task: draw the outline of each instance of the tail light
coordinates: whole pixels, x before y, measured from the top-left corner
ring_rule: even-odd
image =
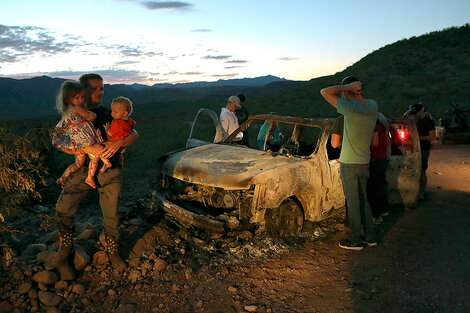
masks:
[[[408,130],[404,128],[401,128],[398,133],[399,135],[400,140],[402,141],[406,141],[408,139],[409,135]]]

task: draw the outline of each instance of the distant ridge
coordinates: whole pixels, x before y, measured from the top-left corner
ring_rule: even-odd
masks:
[[[139,84],[106,84],[103,104],[108,106],[112,99],[118,96],[125,96],[131,98],[135,105],[158,102],[204,100],[223,101],[231,94],[240,91],[248,92],[253,95],[262,96],[286,88],[296,82],[269,75],[261,77],[238,79],[220,80],[213,82],[201,82],[174,84],[157,84],[150,86]],[[0,78],[0,117],[37,117],[57,114],[55,110],[55,97],[64,79],[44,76],[25,79]]]

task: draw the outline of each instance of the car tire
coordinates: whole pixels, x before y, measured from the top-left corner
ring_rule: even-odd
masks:
[[[301,208],[293,199],[288,199],[283,201],[279,207],[272,209],[268,209],[266,213],[266,229],[269,235],[273,237],[277,237],[284,238],[292,236],[296,236],[300,234],[303,226],[304,218],[303,213]]]

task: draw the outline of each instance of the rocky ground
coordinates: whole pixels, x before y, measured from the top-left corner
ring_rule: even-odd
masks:
[[[57,234],[53,229],[43,230],[41,224],[45,225],[53,214],[53,204],[24,208],[13,224],[24,231],[13,245],[17,255],[0,271],[0,312],[315,312],[470,312],[470,300],[467,280],[470,275],[470,240],[468,234],[470,219],[468,208],[470,197],[470,146],[436,146],[431,156],[431,165],[429,169],[429,191],[417,210],[407,211],[401,208],[393,208],[387,220],[379,226],[380,238],[379,245],[359,252],[343,250],[336,244],[348,233],[341,215],[319,223],[309,224],[299,238],[281,241],[251,231],[235,232],[219,237],[210,238],[178,229],[149,207],[145,191],[123,194],[123,201],[119,209],[122,221],[122,245],[129,267],[122,273],[111,268],[100,240],[102,218],[96,200],[93,196],[83,203],[77,216],[77,232],[75,251],[68,262],[75,268],[76,278],[64,277],[58,270],[45,265],[57,249]]]

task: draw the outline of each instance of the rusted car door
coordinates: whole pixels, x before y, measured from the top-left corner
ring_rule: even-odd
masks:
[[[418,134],[415,123],[410,120],[401,118],[399,119],[393,119],[389,120],[390,124],[391,154],[389,160],[389,165],[387,171],[387,177],[389,201],[390,205],[403,205],[407,208],[412,208],[416,207],[419,195],[421,168],[421,153]]]
[[[210,143],[218,143],[228,136],[226,134],[220,122],[219,117],[214,111],[209,109],[201,108],[196,115],[193,121],[190,132],[189,137],[186,143],[186,148],[204,145]]]

